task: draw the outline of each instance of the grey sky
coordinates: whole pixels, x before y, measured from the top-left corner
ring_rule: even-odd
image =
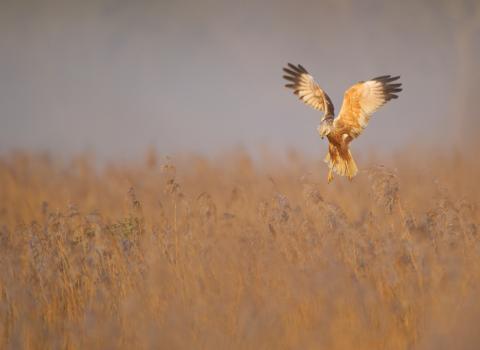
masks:
[[[315,133],[319,115],[296,100],[283,86],[281,67],[288,61],[304,64],[331,97],[338,112],[346,88],[357,81],[384,74],[400,74],[405,88],[399,99],[387,105],[373,118],[365,134],[356,141],[356,148],[382,147],[385,151],[395,150],[416,139],[446,147],[445,141],[457,119],[452,117],[451,85],[457,76],[456,33],[463,20],[432,2],[311,1],[45,1],[0,0],[0,151],[5,152],[12,148],[43,150],[66,153],[90,150],[106,156],[137,155],[153,144],[161,153],[187,151],[217,153],[242,145],[252,150],[262,145],[281,151],[290,146],[311,154],[324,153],[326,148]],[[470,51],[478,57],[478,45]]]

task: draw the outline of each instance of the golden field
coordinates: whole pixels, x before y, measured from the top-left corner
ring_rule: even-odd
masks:
[[[52,157],[18,152],[0,157],[0,349],[479,349],[478,323],[480,319],[480,215],[478,210],[480,167],[475,158],[457,154],[423,153],[417,150],[401,152],[388,159],[372,157],[358,160],[360,174],[352,181],[336,177],[331,185],[326,184],[327,167],[321,162],[294,152],[280,158],[264,154],[254,160],[241,151],[214,158],[186,155],[169,159],[150,150],[143,161],[119,162],[99,166],[88,155],[61,160]]]

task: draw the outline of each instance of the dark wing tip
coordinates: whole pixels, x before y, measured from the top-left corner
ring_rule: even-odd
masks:
[[[372,79],[373,80],[380,82],[382,85],[383,91],[386,101],[388,101],[392,99],[396,99],[399,98],[397,94],[403,90],[402,88],[402,84],[397,81],[400,77],[400,76],[383,75]],[[394,83],[391,82],[396,82]]]
[[[371,80],[375,80],[379,81],[387,79],[391,77],[390,75],[382,75],[384,76],[379,76],[371,79]]]
[[[299,81],[295,78],[297,77],[287,75],[283,75],[283,78],[286,80],[290,81],[294,83],[296,83]]]
[[[295,77],[298,77],[300,74],[299,73],[287,68],[283,68],[283,70],[284,72],[289,74]]]
[[[302,65],[298,64],[298,67],[303,73],[308,74],[308,72]]]
[[[301,65],[300,64],[296,65],[295,65],[291,63],[287,63],[287,66],[292,70],[296,72],[296,74],[301,74],[306,73],[304,74],[309,74],[307,70]]]
[[[400,76],[396,76],[392,77],[391,75],[382,75],[384,76],[380,76],[375,78],[370,79],[373,80],[378,81],[384,83],[384,84],[392,82],[397,80],[401,77]]]
[[[297,72],[297,73],[301,73],[301,71],[298,67],[291,63],[286,64],[293,70]]]
[[[397,80],[401,77],[399,76],[394,76],[396,77],[391,77],[387,79],[384,80],[385,83],[389,83]]]

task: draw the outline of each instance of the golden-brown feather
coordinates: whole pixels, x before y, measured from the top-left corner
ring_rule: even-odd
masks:
[[[382,76],[363,82],[359,82],[348,89],[345,93],[343,103],[338,116],[334,121],[334,127],[336,131],[342,134],[347,134],[354,138],[358,137],[368,124],[371,115],[387,102],[398,97],[396,94],[402,90],[400,83],[392,83],[400,77]]]
[[[285,86],[294,90],[294,92],[303,102],[317,110],[323,111],[325,115],[333,117],[334,113],[334,107],[329,97],[314,80],[314,79],[303,66],[299,65],[296,66],[288,62],[288,67],[282,69],[287,74],[282,77],[289,81]]]

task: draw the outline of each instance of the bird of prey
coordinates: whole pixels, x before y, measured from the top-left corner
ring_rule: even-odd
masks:
[[[358,169],[349,148],[351,141],[358,137],[366,127],[372,114],[387,102],[398,97],[397,93],[402,92],[401,83],[398,83],[399,76],[384,75],[365,81],[360,81],[345,91],[343,103],[338,116],[334,119],[334,107],[328,95],[324,92],[305,68],[301,65],[295,65],[288,63],[287,67],[282,70],[287,74],[282,77],[288,81],[285,87],[293,89],[294,93],[306,104],[324,113],[317,130],[322,139],[327,136],[329,147],[325,161],[329,166],[328,183],[333,180],[333,172],[341,176],[347,176],[350,180],[357,174]]]

